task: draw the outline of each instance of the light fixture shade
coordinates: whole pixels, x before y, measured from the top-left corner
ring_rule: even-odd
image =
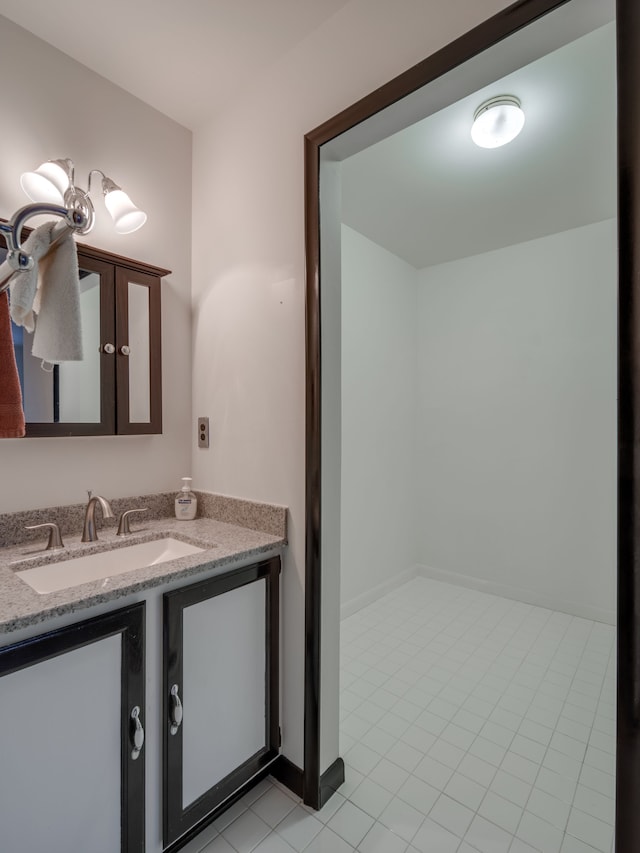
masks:
[[[32,201],[64,205],[64,195],[70,184],[69,172],[65,167],[64,161],[47,161],[39,166],[35,171],[23,173],[20,179],[21,187]]]
[[[114,221],[116,231],[121,234],[126,234],[134,232],[143,226],[147,219],[147,214],[143,211],[136,207],[127,194],[118,188],[105,192],[105,204]]]
[[[482,103],[475,112],[471,133],[472,141],[481,148],[496,148],[511,142],[521,131],[525,122],[525,116],[518,98],[511,96],[498,96]]]

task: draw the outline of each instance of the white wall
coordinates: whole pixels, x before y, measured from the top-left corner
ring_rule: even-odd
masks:
[[[346,615],[368,602],[371,595],[380,594],[413,569],[418,561],[415,464],[418,403],[417,316],[418,275],[415,268],[343,224],[342,231],[342,446],[341,610]]]
[[[49,158],[70,157],[76,162],[76,182],[86,189],[88,169],[100,168],[126,189],[136,203],[147,210],[150,219],[142,230],[129,236],[116,235],[98,189],[96,195],[97,226],[84,242],[173,270],[163,283],[163,363],[164,431],[162,436],[35,439],[11,439],[0,441],[0,465],[3,488],[0,497],[0,512],[83,501],[89,488],[108,497],[177,489],[180,477],[189,474],[191,430],[191,316],[190,293],[191,261],[191,135],[189,131],[7,20],[0,17],[0,110],[3,116],[0,167],[0,215],[6,217],[28,202],[19,185],[19,175]]]
[[[290,547],[285,564],[283,582],[284,715],[283,752],[298,765],[302,766],[304,657],[304,244],[303,135],[341,110],[509,4],[506,0],[353,0],[253,84],[231,106],[208,122],[194,137],[194,196],[193,261],[194,283],[194,415],[210,415],[212,445],[209,451],[194,449],[193,469],[201,487],[231,494],[276,501],[290,506]],[[337,696],[334,689],[323,691],[321,712],[323,755],[336,758],[338,738]]]
[[[202,488],[285,503],[290,509],[290,544],[283,575],[284,697],[283,750],[292,761],[302,766],[304,674],[304,224],[303,135],[508,4],[505,0],[405,0],[353,0],[252,85],[233,105],[207,123],[194,137],[194,208],[193,253],[195,322],[194,333],[194,415],[210,415],[212,444],[210,451],[194,450],[193,469]],[[323,754],[338,756],[337,694],[323,691],[321,715]]]
[[[616,300],[617,262],[615,221],[611,220],[424,270],[420,274],[419,307],[420,423],[419,454],[419,525],[421,562],[445,579],[456,579],[568,612],[614,621],[616,586]]]

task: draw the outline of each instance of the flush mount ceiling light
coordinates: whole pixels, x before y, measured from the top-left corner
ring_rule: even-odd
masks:
[[[135,206],[127,194],[100,170],[94,169],[89,172],[88,181],[88,188],[86,192],[75,185],[75,171],[73,162],[69,158],[46,161],[34,171],[25,173],[21,176],[20,183],[27,196],[33,201],[64,205],[68,209],[81,212],[86,219],[87,225],[77,233],[86,234],[93,228],[95,220],[95,210],[90,196],[92,175],[99,174],[102,178],[102,190],[105,200],[105,204],[114,221],[116,232],[123,234],[131,233],[142,227],[147,219],[146,213]]]
[[[475,111],[473,124],[471,130],[471,137],[475,144],[484,148],[496,148],[511,142],[521,131],[525,122],[525,116],[519,99],[510,95],[502,95],[490,99],[482,103]]]

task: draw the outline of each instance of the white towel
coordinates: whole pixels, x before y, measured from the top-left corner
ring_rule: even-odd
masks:
[[[10,311],[12,320],[16,325],[23,326],[29,333],[34,331],[34,320],[33,305],[38,284],[38,274],[39,260],[48,251],[51,244],[51,230],[54,225],[54,222],[47,222],[33,231],[22,246],[24,252],[32,256],[35,261],[32,269],[12,273],[10,284]],[[0,268],[3,278],[5,271],[12,271],[6,261]]]
[[[81,361],[83,357],[81,323],[79,276],[76,244],[70,230],[52,245],[49,251],[39,262],[38,287],[33,306],[37,318],[32,349],[33,356],[54,364],[66,361]]]
[[[23,250],[34,258],[34,267],[30,270],[16,272],[11,279],[11,316],[14,322],[29,331],[35,330],[32,348],[32,355],[50,363],[83,360],[82,346],[79,277],[76,245],[70,230],[51,245],[52,230],[57,223],[48,222],[33,231],[23,245]],[[0,268],[0,275],[6,266],[6,262]]]

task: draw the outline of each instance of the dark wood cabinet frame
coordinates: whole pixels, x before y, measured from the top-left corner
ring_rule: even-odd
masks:
[[[619,301],[618,360],[618,631],[616,853],[637,853],[640,847],[640,102],[640,4],[635,0],[617,0],[618,197]],[[321,530],[321,388],[319,179],[321,146],[563,4],[567,0],[520,0],[310,132],[305,139],[306,344],[306,426],[305,715],[303,788],[304,802],[318,809],[341,780],[339,759],[325,774],[320,774]]]
[[[222,812],[242,793],[269,772],[270,767],[278,758],[280,743],[279,714],[279,579],[281,568],[280,556],[228,572],[168,593],[163,596],[164,615],[163,628],[163,839],[166,851],[179,850]],[[192,803],[183,808],[183,751],[182,728],[174,735],[170,735],[170,685],[183,685],[183,610],[187,607],[263,579],[266,583],[265,642],[265,745],[231,773],[215,784]],[[224,732],[216,731],[216,720],[211,720],[213,736],[224,737]],[[233,648],[224,652],[232,656]],[[180,693],[186,704],[189,700]]]
[[[0,649],[0,677],[40,663],[115,635],[121,635],[121,853],[143,853],[145,846],[145,766],[144,749],[136,760],[131,759],[130,724],[130,711],[137,705],[142,709],[144,726],[145,694],[145,664],[144,649],[145,605],[141,603],[88,620]]]
[[[101,383],[101,406],[100,421],[93,423],[47,423],[27,422],[26,437],[52,437],[105,435],[160,434],[162,430],[161,284],[161,279],[172,271],[77,242],[78,262],[80,269],[100,274],[100,336],[101,348],[107,342],[114,343],[116,352],[110,355],[101,349],[100,375]],[[129,343],[128,306],[128,282],[147,287],[149,294],[150,388],[150,421],[146,423],[131,423],[129,417],[129,374],[128,357],[119,350]],[[26,239],[32,229],[23,228],[22,241]],[[0,233],[0,247],[6,248],[4,237]]]

